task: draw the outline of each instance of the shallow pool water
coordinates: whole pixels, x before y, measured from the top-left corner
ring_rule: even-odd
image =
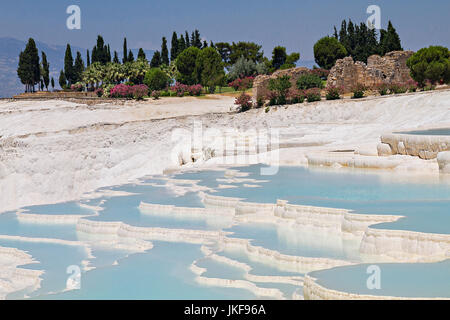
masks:
[[[450,135],[450,128],[442,128],[438,129],[422,130],[409,131],[407,132],[400,132],[404,134],[421,135]]]

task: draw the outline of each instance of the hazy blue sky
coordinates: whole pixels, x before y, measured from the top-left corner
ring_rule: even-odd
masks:
[[[31,36],[37,40],[52,44],[65,44],[69,42],[74,45],[89,48],[93,46],[97,34],[102,34],[113,49],[120,49],[125,35],[128,39],[131,48],[157,49],[160,45],[163,34],[170,40],[173,31],[182,32],[198,28],[205,39],[215,41],[253,41],[262,44],[266,55],[270,55],[272,48],[276,45],[286,46],[289,52],[300,51],[302,60],[313,60],[312,46],[320,37],[332,33],[334,24],[338,27],[343,18],[350,18],[357,23],[367,20],[366,8],[372,4],[379,5],[381,9],[382,27],[386,26],[389,19],[393,21],[394,25],[401,37],[404,49],[416,50],[422,47],[434,44],[450,46],[450,0],[389,0],[381,1],[337,0],[219,0],[173,0],[165,1],[143,0],[114,1],[94,0],[46,0],[42,1],[30,0],[18,0],[10,1],[2,0],[0,4],[0,37],[12,37],[24,40]],[[66,25],[66,8],[72,4],[80,5],[82,13],[82,30],[67,30]]]

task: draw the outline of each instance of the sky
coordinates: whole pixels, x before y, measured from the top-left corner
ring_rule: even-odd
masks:
[[[289,52],[300,52],[302,60],[313,60],[313,45],[320,37],[333,34],[333,26],[339,27],[343,19],[350,18],[355,22],[364,22],[370,16],[366,12],[368,5],[378,5],[381,10],[381,27],[386,28],[388,20],[392,21],[400,36],[404,50],[417,50],[428,45],[439,45],[450,46],[450,0],[389,0],[381,1],[347,0],[180,0],[161,1],[147,0],[110,1],[100,0],[16,0],[12,1],[2,0],[0,4],[0,37],[11,37],[26,41],[30,37],[48,44],[64,45],[67,43],[84,48],[90,48],[94,46],[97,35],[101,34],[113,50],[122,50],[123,37],[127,37],[129,48],[159,49],[161,45],[161,36],[167,36],[169,44],[173,31],[181,32],[199,29],[202,37],[207,41],[220,42],[254,41],[262,45],[266,56],[270,57],[273,47],[280,45],[285,46]],[[66,12],[68,5],[78,5],[81,10],[81,30],[68,30],[65,22],[69,16]]]

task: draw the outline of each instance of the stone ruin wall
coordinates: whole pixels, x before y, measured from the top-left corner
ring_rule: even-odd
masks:
[[[409,68],[406,65],[406,60],[415,52],[411,51],[395,51],[387,53],[384,57],[377,55],[373,55],[368,58],[367,65],[359,61],[354,62],[351,56],[337,60],[336,64],[330,71],[327,81],[328,84],[340,87],[343,87],[345,93],[351,92],[351,89],[358,84],[362,84],[366,87],[372,87],[381,83],[389,84],[397,82],[402,83],[411,80]]]
[[[388,53],[382,57],[378,55],[373,55],[368,58],[367,64],[358,61],[354,62],[351,56],[337,60],[335,66],[331,69],[327,80],[328,84],[344,88],[345,93],[351,92],[351,89],[359,83],[367,87],[371,87],[383,83],[405,82],[411,79],[409,69],[406,65],[406,60],[415,52],[411,51],[394,51]],[[255,102],[259,98],[264,98],[269,92],[268,86],[270,79],[274,79],[280,76],[287,75],[291,77],[290,81],[295,86],[296,82],[300,75],[306,73],[310,70],[304,66],[285,70],[279,70],[270,75],[260,75],[255,78],[253,86],[253,98]]]
[[[280,70],[276,71],[271,75],[260,75],[255,78],[253,85],[253,101],[257,101],[258,98],[265,98],[270,91],[268,87],[270,79],[276,79],[277,77],[286,75],[290,76],[290,81],[295,88],[298,77],[299,78],[302,74],[308,73],[309,69],[305,67],[298,67],[284,70]]]

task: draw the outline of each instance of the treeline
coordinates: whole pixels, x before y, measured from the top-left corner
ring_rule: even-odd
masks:
[[[333,37],[324,37],[317,42],[314,47],[314,53],[315,59],[319,66],[326,69],[330,69],[335,64],[336,60],[350,55],[356,61],[361,61],[366,63],[369,56],[376,54],[382,56],[391,51],[401,51],[402,49],[400,37],[389,20],[387,29],[380,29],[379,36],[376,29],[371,29],[367,27],[366,23],[354,24],[349,18],[348,22],[343,19],[339,33],[335,26]]]
[[[20,52],[19,58],[19,62],[17,72],[18,76],[21,81],[25,86],[25,92],[35,92],[35,86],[38,85],[38,89],[42,90],[46,89],[47,91],[50,83],[53,88],[55,87],[54,80],[52,77],[50,82],[49,71],[50,66],[46,56],[45,52],[42,51],[40,60],[38,51],[34,40],[30,38],[26,46],[25,50]]]

